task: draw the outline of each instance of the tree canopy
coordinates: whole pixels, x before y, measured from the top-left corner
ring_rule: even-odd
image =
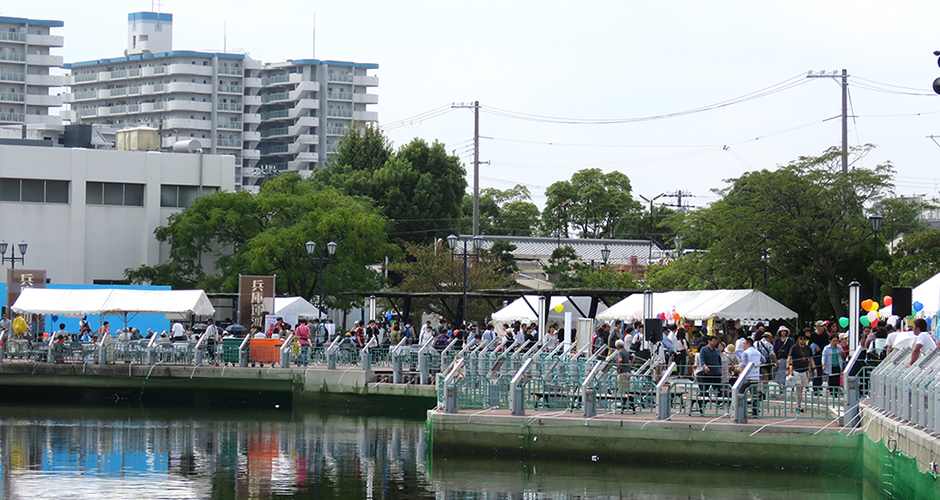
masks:
[[[165,264],[128,269],[124,273],[131,282],[172,285],[176,288],[198,288],[218,292],[237,292],[239,274],[275,275],[278,292],[310,298],[318,293],[318,266],[311,262],[305,244],[311,240],[325,250],[327,242],[334,241],[339,246],[333,261],[325,266],[322,275],[324,296],[323,301],[329,307],[347,310],[358,300],[338,292],[377,290],[380,284],[380,276],[368,266],[397,254],[395,247],[386,241],[386,220],[369,203],[346,195],[332,188],[323,188],[302,180],[299,174],[289,173],[278,176],[264,184],[256,196],[243,191],[233,193],[219,192],[199,198],[183,212],[169,216],[168,225],[159,227],[155,233],[157,240],[169,244],[169,259]],[[213,260],[216,270],[206,270],[202,263]]]
[[[390,142],[376,125],[368,124],[363,127],[351,126],[338,145],[337,152],[327,168],[317,171],[313,177],[317,185],[333,187],[350,196],[368,197],[390,222],[389,235],[396,239],[408,241],[428,241],[448,235],[460,226],[463,200],[466,188],[466,172],[458,157],[447,154],[443,144],[436,141],[430,145],[419,137],[394,152]]]
[[[540,224],[540,213],[538,208],[531,200],[530,190],[524,185],[518,184],[507,190],[500,190],[493,188],[485,188],[480,191],[479,202],[480,224],[480,233],[490,235],[527,236],[534,236]],[[472,229],[472,196],[468,196],[464,200],[463,207],[465,222],[462,229],[469,233]]]
[[[568,238],[570,230],[574,230],[577,236],[583,238],[610,238],[616,223],[624,216],[639,213],[641,206],[631,195],[632,187],[626,175],[616,171],[605,174],[599,169],[592,168],[576,172],[569,181],[559,181],[552,184],[546,190],[547,199],[545,208],[542,213],[543,232],[548,235],[559,235]]]

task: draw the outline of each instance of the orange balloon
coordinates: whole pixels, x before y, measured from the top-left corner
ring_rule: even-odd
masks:
[[[673,313],[673,319],[678,321],[680,318],[681,317],[679,313]]]
[[[864,310],[867,311],[871,311],[871,309],[873,302],[871,299],[867,299],[863,301],[862,301],[861,305]]]

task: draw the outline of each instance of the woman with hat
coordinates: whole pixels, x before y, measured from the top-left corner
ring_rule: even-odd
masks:
[[[794,344],[793,339],[789,338],[790,330],[786,325],[781,325],[777,331],[778,337],[774,341],[774,351],[777,355],[778,359],[787,357]],[[782,351],[784,354],[780,354]]]

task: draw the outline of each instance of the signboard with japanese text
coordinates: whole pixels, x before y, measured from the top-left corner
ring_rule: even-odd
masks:
[[[12,306],[19,296],[22,289],[31,287],[42,288],[46,288],[46,270],[7,269],[7,301],[6,303],[8,308]]]
[[[264,328],[265,314],[273,312],[275,289],[275,276],[260,276],[240,275],[239,284],[239,296],[238,323],[250,330],[253,327]]]

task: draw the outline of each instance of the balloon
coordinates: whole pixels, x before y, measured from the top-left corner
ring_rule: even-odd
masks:
[[[870,326],[871,322],[869,320],[867,316],[862,316],[860,319],[860,324],[861,322],[862,326]]]
[[[889,305],[886,305],[886,307],[880,309],[880,313],[879,313],[882,318],[887,318],[893,315],[893,307]]]
[[[673,313],[672,318],[677,321],[681,318],[679,317],[681,317],[679,313]]]
[[[873,321],[871,321],[870,326],[875,327],[877,327],[879,321],[877,318]]]
[[[563,304],[556,304],[558,305],[554,306],[554,311],[558,313],[561,313],[564,309],[564,308]]]
[[[633,313],[636,318],[643,318],[643,313],[640,311],[636,311]]]
[[[873,302],[871,306],[871,311],[876,311],[879,309],[879,305],[877,302]]]
[[[58,320],[58,315],[52,315],[51,318],[53,322],[57,322]]]
[[[866,311],[870,311],[873,303],[873,301],[869,299],[865,299],[867,300],[862,301],[861,305],[864,310]]]
[[[658,317],[660,318],[658,319],[665,320],[666,318],[666,314],[664,313],[660,313]]]
[[[932,318],[926,318],[926,321],[928,328],[931,328],[932,320]]]
[[[883,302],[885,306],[891,306],[893,303],[893,299],[890,295],[886,295],[883,299]]]
[[[846,317],[840,317],[839,320],[839,324],[842,328],[846,328],[849,324],[849,319]]]
[[[916,314],[912,314],[906,317],[909,319],[914,319],[916,316]]]
[[[923,308],[924,307],[923,304],[918,301],[914,301],[912,305],[915,312],[920,312]]]
[[[867,319],[868,319],[870,323],[876,321],[878,318],[878,312],[874,310],[871,310],[867,315]]]

